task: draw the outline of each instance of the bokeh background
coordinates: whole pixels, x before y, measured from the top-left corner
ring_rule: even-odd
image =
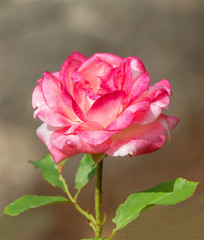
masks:
[[[97,52],[110,52],[124,57],[129,56],[137,56],[141,58],[150,74],[153,83],[165,78],[171,82],[173,93],[168,114],[180,117],[181,121],[172,134],[172,140],[166,144],[158,151],[149,155],[130,158],[107,158],[104,164],[103,209],[108,215],[108,219],[104,227],[104,233],[109,234],[114,225],[111,221],[119,204],[124,201],[130,193],[146,189],[165,181],[179,177],[183,177],[200,182],[196,193],[193,197],[179,205],[167,207],[155,207],[141,214],[137,221],[130,224],[116,236],[116,240],[199,240],[204,239],[204,186],[203,182],[204,158],[204,120],[203,115],[204,99],[203,72],[202,67],[203,63],[203,0],[62,0],[0,0],[0,157],[0,240],[75,240],[94,236],[83,218],[71,207],[64,204],[44,207],[26,212],[18,217],[9,217],[2,214],[4,208],[8,203],[25,194],[60,194],[58,190],[53,188],[43,181],[41,173],[27,163],[27,159],[38,160],[48,151],[35,134],[36,128],[40,125],[40,121],[32,119],[31,95],[36,83],[44,71],[54,72],[59,70],[67,57],[74,51],[79,51],[88,57]],[[71,189],[74,185],[73,180],[81,155],[69,159],[63,171],[68,180]],[[79,201],[83,207],[92,210],[89,206],[93,201],[94,178],[88,188],[83,191]]]

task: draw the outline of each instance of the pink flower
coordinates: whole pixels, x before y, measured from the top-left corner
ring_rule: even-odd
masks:
[[[33,107],[35,108],[34,117],[36,116],[44,122],[37,130],[37,134],[42,141],[46,144],[56,163],[79,153],[89,153],[93,154],[104,153],[111,156],[139,155],[149,153],[161,148],[165,141],[166,137],[165,131],[169,135],[171,130],[177,125],[180,119],[162,114],[162,108],[168,108],[171,92],[171,88],[169,82],[165,79],[149,87],[150,77],[140,59],[136,57],[128,57],[124,59],[112,54],[104,53],[96,53],[88,59],[78,52],[74,52],[64,63],[60,72],[51,73],[45,72],[43,78],[38,80],[38,84],[33,91]]]

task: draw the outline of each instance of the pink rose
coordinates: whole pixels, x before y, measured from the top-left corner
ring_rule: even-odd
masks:
[[[168,108],[171,92],[171,88],[169,82],[165,79],[149,87],[150,77],[140,59],[136,57],[128,57],[124,59],[112,54],[104,53],[96,53],[88,59],[78,52],[74,52],[64,63],[60,72],[51,73],[45,72],[43,78],[38,80],[38,84],[33,91],[33,107],[35,108],[34,117],[38,116],[44,123],[37,129],[37,134],[42,141],[46,144],[56,163],[79,153],[89,153],[93,154],[104,153],[111,156],[115,156],[138,155],[152,152],[160,148],[164,143],[166,138],[165,131],[169,137],[170,132],[178,123],[180,119],[162,114],[162,108]]]

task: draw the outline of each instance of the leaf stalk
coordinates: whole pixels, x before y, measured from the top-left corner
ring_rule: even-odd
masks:
[[[69,191],[68,186],[65,181],[66,180],[62,177],[61,173],[59,177],[59,178],[63,184],[65,191],[65,192],[67,195],[70,201],[79,212],[88,220],[89,224],[92,228],[94,231],[95,233],[96,231],[96,221],[93,216],[81,208],[76,201],[76,199],[72,197],[71,193]]]

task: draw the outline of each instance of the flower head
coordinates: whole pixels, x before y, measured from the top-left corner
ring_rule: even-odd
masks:
[[[128,57],[124,59],[112,54],[106,53],[96,53],[88,59],[78,52],[74,52],[64,63],[60,72],[51,73],[45,72],[42,79],[38,79],[38,83],[33,92],[33,107],[35,108],[34,117],[39,117],[44,123],[37,129],[37,134],[42,141],[46,144],[56,163],[79,153],[89,153],[93,154],[104,153],[111,156],[139,155],[152,152],[160,148],[164,144],[166,137],[165,131],[169,135],[171,130],[177,125],[180,119],[162,114],[162,109],[168,107],[171,94],[171,88],[168,81],[164,79],[149,87],[150,77],[140,59],[136,57]]]

